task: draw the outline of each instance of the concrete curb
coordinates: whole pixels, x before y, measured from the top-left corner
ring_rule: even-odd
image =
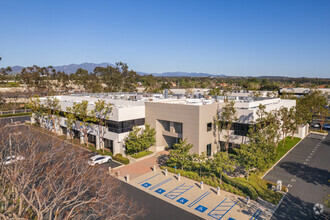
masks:
[[[303,139],[304,141],[304,138],[302,139],[294,146],[280,158],[269,170],[267,170],[261,178],[262,179],[277,165],[281,160],[295,148]],[[306,138],[308,136],[307,134]]]
[[[329,134],[327,133],[323,133],[312,131],[310,131],[310,133],[322,135],[327,136]]]

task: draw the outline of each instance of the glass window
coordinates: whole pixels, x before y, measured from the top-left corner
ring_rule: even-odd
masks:
[[[234,134],[237,135],[243,136],[247,136],[248,133],[251,125],[249,124],[237,123],[233,123],[232,126],[231,130],[234,130]]]
[[[103,141],[104,139],[104,147],[108,149],[113,153],[113,140],[105,139],[104,137]]]
[[[212,122],[208,123],[207,124],[207,131],[211,131],[212,129]]]
[[[182,134],[182,123],[176,122],[174,122],[174,127],[175,133]]]
[[[139,119],[123,121],[120,122],[107,120],[106,122],[106,126],[107,126],[109,131],[112,132],[117,133],[121,133],[128,132],[132,131],[134,126],[139,126],[144,125],[145,121],[145,118],[140,118],[142,119]]]
[[[170,122],[169,121],[159,120],[159,121],[163,127],[163,129],[170,132]]]
[[[211,156],[211,144],[208,144],[207,147],[207,156]]]

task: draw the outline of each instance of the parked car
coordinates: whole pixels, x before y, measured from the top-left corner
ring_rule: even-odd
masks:
[[[325,129],[330,129],[330,124],[323,124],[322,128]]]
[[[111,156],[105,155],[95,155],[97,156],[93,156],[89,159],[88,164],[92,166],[96,165],[97,164],[101,164],[112,161],[112,160]]]
[[[3,163],[1,164],[5,165],[8,165],[18,161],[26,159],[22,156],[9,156],[5,158]]]
[[[311,128],[312,127],[319,128],[320,127],[319,123],[310,123]]]

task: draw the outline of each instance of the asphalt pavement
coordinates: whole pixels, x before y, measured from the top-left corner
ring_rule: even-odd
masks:
[[[13,122],[22,122],[29,121],[31,120],[31,116],[12,116],[14,117],[10,117],[0,118],[0,124],[1,126],[12,123]]]
[[[330,193],[330,156],[330,135],[325,136],[311,133],[302,141],[265,176],[264,179],[274,182],[281,180],[282,182],[289,190],[283,201],[274,214],[272,219],[330,219],[330,209],[325,207],[324,202],[324,197]],[[313,207],[318,203],[324,205],[322,214],[316,214]],[[318,207],[316,210],[320,211]]]

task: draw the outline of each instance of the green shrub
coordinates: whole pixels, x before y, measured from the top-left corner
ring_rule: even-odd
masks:
[[[281,200],[282,196],[282,194],[271,190],[271,186],[277,184],[258,178],[258,176],[253,174],[253,175],[250,176],[249,180],[248,180],[241,178],[235,178],[238,180],[245,183],[250,185],[255,189],[259,196],[261,198],[271,203],[276,204]],[[283,185],[282,189],[285,190],[284,186]]]
[[[198,173],[191,171],[186,171],[178,170],[177,168],[176,173],[188,178],[199,182],[202,181],[206,184],[215,187],[219,187],[223,190],[242,196],[247,196],[248,194],[235,187],[228,184],[223,181],[221,185],[220,184],[220,179],[214,176],[208,176],[200,177],[198,174]],[[175,169],[171,167],[167,167],[165,166],[160,168],[165,169],[167,169],[169,173],[170,172],[175,173]]]
[[[4,117],[19,116],[27,116],[33,114],[30,112],[26,112],[28,113],[23,112],[23,113],[8,114],[6,114],[0,115],[0,117]]]
[[[136,154],[129,155],[132,157],[137,159],[151,154],[154,152],[151,151],[142,151],[140,152],[139,152]]]
[[[128,158],[122,156],[122,154],[117,154],[111,158],[113,158],[113,159],[126,165],[130,163],[128,162],[130,162]]]
[[[239,179],[230,178],[226,175],[223,175],[223,181],[230,185],[235,187],[241,190],[251,198],[251,199],[256,200],[258,198],[258,194],[254,188],[248,184],[244,182],[239,180]]]

